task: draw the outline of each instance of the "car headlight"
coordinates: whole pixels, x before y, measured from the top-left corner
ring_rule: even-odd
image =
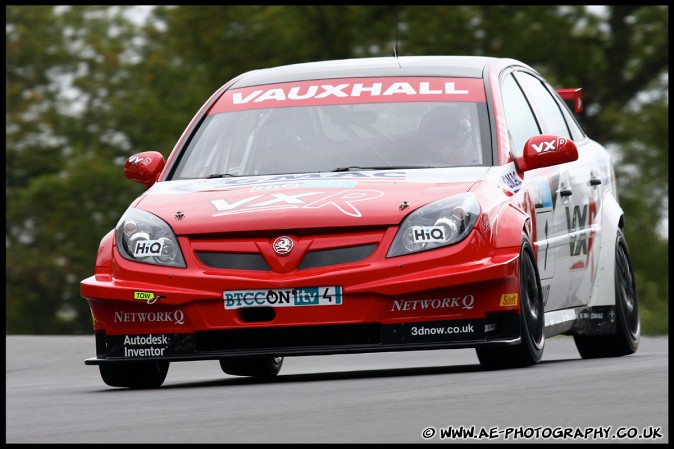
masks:
[[[126,211],[119,221],[115,229],[116,243],[119,252],[126,259],[137,262],[158,265],[178,267],[186,267],[177,239],[169,225],[158,217],[143,210],[130,208]]]
[[[457,243],[466,238],[474,226],[480,214],[480,207],[474,195],[470,193],[466,193],[437,201],[422,207],[412,213],[404,219],[398,231],[388,252],[387,257],[392,257],[429,250]]]

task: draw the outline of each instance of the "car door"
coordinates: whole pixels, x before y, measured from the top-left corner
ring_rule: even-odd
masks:
[[[560,181],[558,191],[560,198],[557,223],[561,223],[566,248],[560,253],[559,273],[569,277],[569,293],[564,308],[589,304],[593,281],[596,273],[596,261],[594,257],[593,246],[598,228],[596,224],[601,202],[601,182],[594,144],[588,139],[574,134],[573,139],[577,146],[579,155],[578,160],[560,165]],[[566,106],[559,100],[544,80],[525,72],[515,72],[515,77],[533,108],[543,133],[572,139],[572,134],[563,110]]]
[[[530,170],[525,173],[523,181],[532,193],[535,207],[536,223],[536,236],[533,245],[537,252],[537,262],[544,298],[544,306],[546,311],[558,310],[567,304],[571,285],[571,276],[565,266],[568,260],[568,234],[564,208],[570,201],[569,197],[560,195],[559,191],[569,185],[568,172],[559,165]],[[511,142],[510,146],[515,157],[519,156],[523,153],[525,142],[531,137],[543,134],[539,121],[533,111],[530,102],[525,96],[512,71],[502,77],[501,92],[504,113]]]

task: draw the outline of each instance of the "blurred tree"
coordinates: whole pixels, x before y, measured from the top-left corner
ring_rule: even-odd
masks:
[[[122,62],[135,30],[121,15],[121,9],[109,7],[6,6],[6,31],[7,62],[6,209],[6,298],[7,331],[13,333],[74,333],[91,332],[91,320],[86,302],[79,299],[79,281],[93,270],[98,242],[114,226],[131,199],[143,189],[126,181],[121,176],[121,166],[129,149],[129,142],[110,100],[118,90],[122,90],[132,67]]]
[[[31,179],[42,174],[58,171],[63,164],[66,155],[61,151],[62,140],[55,133],[55,122],[59,119],[50,106],[58,97],[57,87],[51,81],[50,76],[62,67],[66,70],[74,71],[75,67],[68,53],[64,51],[57,38],[63,31],[63,26],[54,19],[51,7],[43,6],[32,8],[24,8],[8,6],[6,12],[6,184],[8,188],[23,188]]]
[[[668,236],[657,233],[657,226],[668,213],[668,5],[624,6],[447,6],[236,5],[232,6],[156,6],[144,25],[128,20],[132,6],[6,6],[6,59],[7,333],[91,333],[91,323],[86,302],[79,297],[79,281],[92,274],[98,242],[114,225],[132,199],[142,192],[142,186],[123,179],[121,166],[130,154],[153,149],[167,156],[199,107],[219,86],[245,70],[316,60],[392,55],[397,43],[399,55],[462,54],[513,57],[536,68],[557,87],[583,87],[587,107],[580,118],[590,136],[609,147],[616,158],[621,201],[626,213],[627,235],[636,270],[646,332],[669,332],[659,310],[666,310],[668,294],[667,263]]]

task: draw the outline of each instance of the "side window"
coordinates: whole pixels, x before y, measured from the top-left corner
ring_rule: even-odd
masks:
[[[549,134],[562,137],[571,138],[569,130],[559,105],[555,99],[546,88],[540,80],[524,72],[518,72],[514,75],[521,86],[537,115],[540,119],[544,134]]]
[[[586,135],[576,118],[561,98],[558,98],[557,101],[560,106],[569,128],[571,132],[572,138],[575,141],[579,141],[585,139]]]
[[[542,134],[530,106],[516,82],[511,74],[504,79],[502,87],[502,98],[507,126],[508,126],[511,148],[514,156],[521,156],[523,152],[526,141],[533,136]]]

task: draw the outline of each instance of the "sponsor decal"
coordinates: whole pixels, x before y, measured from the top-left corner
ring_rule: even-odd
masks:
[[[515,164],[511,162],[505,166],[505,172],[501,175],[498,183],[502,188],[508,192],[513,194],[517,193],[521,189],[522,183],[522,179],[518,175],[515,166]]]
[[[554,258],[549,254],[550,246],[550,239],[554,236],[553,205],[553,201],[550,186],[547,178],[536,178],[529,181],[528,183],[534,204],[536,217],[536,236],[538,252],[537,263],[541,279],[547,279],[554,277]]]
[[[383,192],[371,190],[344,190],[336,193],[323,192],[319,191],[313,192],[304,192],[295,194],[277,193],[254,195],[230,202],[225,199],[211,200],[211,204],[219,212],[211,216],[222,216],[235,214],[294,208],[316,209],[328,206],[334,207],[344,214],[354,217],[362,217],[361,213],[354,203],[371,200],[383,196]]]
[[[403,79],[381,78],[365,80],[361,78],[315,80],[231,89],[224,93],[211,109],[208,114],[239,110],[294,106],[350,104],[357,103],[440,101],[470,101],[485,102],[484,87],[480,79],[456,78],[425,78],[411,77]]]
[[[304,100],[309,98],[322,99],[331,97],[342,98],[347,97],[376,96],[393,97],[400,94],[408,96],[413,95],[467,95],[470,91],[463,89],[457,89],[455,82],[444,82],[444,86],[438,84],[439,89],[431,89],[429,82],[421,82],[414,86],[408,82],[395,82],[386,87],[381,83],[372,83],[368,86],[363,83],[325,84],[274,88],[264,90],[260,89],[251,91],[247,94],[235,91],[232,94],[233,104],[243,104],[251,102],[258,103],[268,101],[279,102],[297,100]]]
[[[465,333],[471,334],[475,332],[472,324],[466,324],[462,326],[431,327],[429,326],[412,326],[410,329],[410,334],[413,336],[436,335],[451,334],[467,334]]]
[[[153,345],[158,344],[169,345],[169,340],[168,336],[164,335],[151,335],[144,336],[140,335],[131,337],[127,335],[124,339],[124,345]]]
[[[282,183],[280,184],[270,184],[254,185],[250,190],[250,192],[266,191],[279,190],[294,189],[298,189],[302,187],[302,183]]]
[[[155,298],[155,294],[151,292],[148,292],[134,291],[134,297],[133,295],[134,300],[149,301],[153,300]]]
[[[577,316],[575,310],[571,309],[564,309],[545,313],[545,326],[547,327],[558,324],[564,323],[575,320]]]
[[[605,316],[603,312],[580,312],[578,316],[581,319],[602,320],[606,317]]]
[[[133,312],[115,311],[113,322],[116,323],[172,323],[178,325],[184,325],[184,312],[179,309],[174,311],[140,312]]]
[[[390,311],[395,312],[442,309],[459,308],[466,310],[470,310],[474,307],[475,301],[474,295],[468,295],[463,296],[429,299],[410,299],[412,300],[398,299],[394,300]]]
[[[616,330],[616,306],[593,306],[578,312],[578,320],[579,318],[578,328],[581,334],[592,335],[606,335],[615,334]]]
[[[342,305],[342,287],[338,286],[330,286],[328,287],[302,287],[287,289],[251,290],[223,291],[224,309],[229,310],[245,307],[285,307],[308,306]]]
[[[165,357],[186,354],[194,354],[196,347],[196,343],[194,334],[145,334],[141,335],[114,335],[106,337],[106,346],[108,349],[108,357],[113,358],[138,358]]]
[[[552,210],[553,206],[551,190],[547,179],[543,178],[537,178],[530,182],[531,186],[531,190],[536,210],[542,209],[543,210]]]
[[[412,238],[414,243],[420,243],[443,242],[447,240],[446,231],[444,226],[412,226]]]
[[[239,185],[258,184],[264,183],[295,182],[304,180],[311,181],[339,180],[345,178],[355,178],[359,180],[379,179],[386,180],[404,180],[407,173],[400,171],[353,171],[351,172],[339,172],[333,173],[329,172],[271,175],[259,178],[236,178],[220,179],[218,183]]]
[[[226,190],[230,191],[239,187],[264,191],[291,188],[336,188],[343,182],[343,188],[350,188],[362,181],[405,181],[408,177],[408,173],[404,171],[394,170],[376,171],[321,172],[311,173],[268,175],[249,177],[189,180],[175,181],[166,185],[162,183],[155,184],[152,188],[154,192],[161,194],[177,194],[208,191]],[[466,180],[473,179],[486,170],[482,168],[472,170],[468,169],[464,170]],[[424,179],[420,177],[419,182],[427,182],[428,173],[424,172]],[[267,190],[266,186],[273,186]]]
[[[509,294],[502,294],[500,300],[500,306],[503,307],[518,306],[518,294],[516,293],[513,293]]]
[[[351,188],[355,187],[356,183],[355,181],[349,181],[333,180],[328,179],[324,180],[308,181],[302,183],[301,188]]]
[[[492,324],[486,324],[485,327],[485,333],[488,332],[490,332],[496,330],[496,324],[494,323],[490,323]]]
[[[162,357],[170,343],[170,338],[166,335],[151,335],[125,336],[123,344],[124,353],[124,357]]]
[[[561,137],[548,141],[542,141],[539,145],[533,144],[531,145],[538,154],[553,151],[557,151],[558,147],[563,147],[566,143],[568,139]]]
[[[570,248],[569,253],[571,257],[584,256],[584,260],[577,261],[572,265],[571,270],[584,269],[588,267],[590,260],[594,237],[596,231],[593,229],[597,213],[595,200],[591,198],[589,203],[581,206],[575,205],[572,212],[570,207],[566,207],[566,219],[567,225],[570,235]],[[593,265],[592,270],[594,279],[594,271],[595,267]]]
[[[163,239],[157,240],[140,240],[135,243],[133,249],[133,257],[139,257],[158,256],[162,254],[163,244],[164,246]]]
[[[320,180],[297,183],[267,184],[253,186],[250,191],[252,192],[288,189],[310,188],[314,189],[319,188],[351,188],[355,187],[356,183],[355,181],[344,181],[327,179],[322,181]]]
[[[130,165],[139,166],[143,167],[149,165],[152,161],[152,159],[147,157],[140,157],[136,155],[129,157],[127,161]]]
[[[440,321],[417,323],[403,323],[382,326],[382,343],[387,344],[415,343],[424,342],[446,342],[468,340],[484,340],[485,328],[484,320],[466,320]]]

